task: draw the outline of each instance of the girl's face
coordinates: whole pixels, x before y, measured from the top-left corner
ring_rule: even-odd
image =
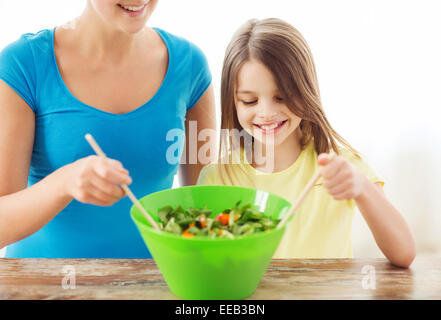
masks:
[[[295,115],[287,106],[283,100],[270,70],[258,60],[252,59],[244,64],[239,71],[235,95],[235,102],[237,115],[239,122],[244,129],[256,139],[264,145],[273,143],[276,147],[288,139],[296,139],[295,131],[300,124],[301,118]]]
[[[145,25],[155,8],[158,0],[89,0],[91,5],[102,19],[105,22],[127,33],[135,33],[141,30]]]

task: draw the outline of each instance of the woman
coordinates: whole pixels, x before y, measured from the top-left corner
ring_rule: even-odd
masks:
[[[166,140],[167,132],[174,129],[188,130],[188,121],[197,121],[197,129],[215,128],[214,101],[210,74],[205,57],[194,44],[160,29],[147,27],[146,23],[157,4],[157,0],[88,0],[86,8],[80,17],[62,26],[32,34],[26,34],[3,49],[0,55],[0,177],[0,248],[8,245],[5,257],[90,258],[147,258],[151,257],[130,217],[130,202],[118,184],[131,184],[131,189],[138,197],[171,187],[179,165],[166,160],[166,151],[171,142]],[[186,185],[195,184],[202,165],[198,164],[181,165],[181,184]],[[84,137],[87,132],[92,134],[110,159],[96,157]],[[182,155],[184,144],[183,140],[177,154]]]

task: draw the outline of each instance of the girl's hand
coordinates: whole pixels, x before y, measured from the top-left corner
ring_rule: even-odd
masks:
[[[328,154],[323,153],[318,156],[318,164],[324,167],[321,168],[321,173],[323,180],[323,184],[326,188],[331,196],[336,200],[349,200],[357,198],[364,191],[365,185],[365,180],[363,174],[347,160],[341,156],[335,156],[335,158],[328,162]]]
[[[123,168],[122,164],[118,161],[93,155],[78,160],[70,164],[65,166],[66,179],[65,192],[70,196],[83,203],[87,203],[104,206],[109,206],[120,200],[126,194],[118,184],[131,184],[132,181],[127,170]]]

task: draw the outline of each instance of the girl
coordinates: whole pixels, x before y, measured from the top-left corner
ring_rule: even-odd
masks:
[[[131,203],[118,185],[131,183],[131,174],[136,178],[131,188],[138,197],[171,187],[179,165],[167,162],[167,133],[173,129],[185,130],[189,121],[198,121],[198,129],[215,128],[214,106],[210,72],[205,57],[198,47],[184,39],[157,28],[147,27],[146,23],[157,5],[158,0],[88,0],[85,10],[77,19],[56,28],[25,34],[2,50],[0,57],[0,248],[7,246],[6,257],[77,258],[147,258],[151,256],[129,215]],[[202,165],[192,164],[181,166],[182,185],[195,184]],[[111,159],[96,157],[84,137],[89,131]]]
[[[315,171],[321,169],[321,177],[295,214],[273,258],[352,258],[351,233],[353,212],[356,204],[372,232],[379,247],[387,258],[396,266],[409,267],[415,256],[415,244],[409,229],[401,215],[387,199],[382,189],[383,182],[369,167],[360,156],[330,125],[322,108],[315,68],[310,50],[302,36],[294,27],[278,19],[249,20],[235,34],[226,51],[222,75],[221,94],[221,142],[218,162],[205,166],[199,177],[198,184],[222,184],[246,186],[272,192],[294,202]],[[331,150],[337,154],[333,161],[328,161],[328,154]]]

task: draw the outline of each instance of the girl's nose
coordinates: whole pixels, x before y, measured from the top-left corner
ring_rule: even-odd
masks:
[[[277,116],[278,112],[277,108],[272,104],[268,102],[263,102],[259,104],[257,111],[257,117],[263,119],[271,119]]]

